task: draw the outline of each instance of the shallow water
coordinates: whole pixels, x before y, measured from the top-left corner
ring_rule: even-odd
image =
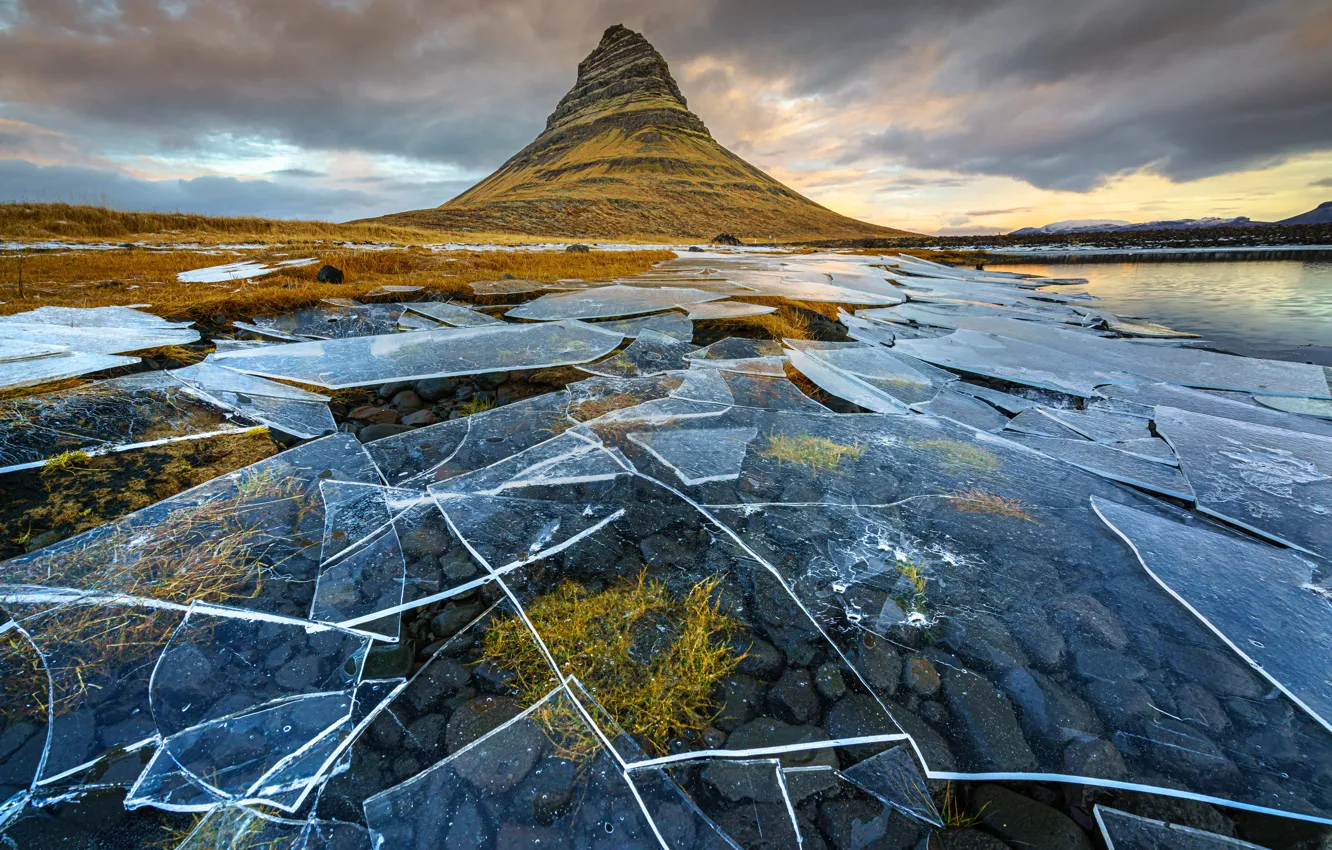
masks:
[[[1151,319],[1181,330],[1197,333],[1226,349],[1245,354],[1332,365],[1332,262],[1261,261],[1257,262],[1119,263],[995,265],[993,269],[1057,277],[1080,277],[1090,280],[1087,286],[1058,288],[1059,292],[1086,292],[1101,298],[1106,309],[1117,314]]]

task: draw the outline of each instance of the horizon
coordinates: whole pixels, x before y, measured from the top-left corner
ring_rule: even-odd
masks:
[[[0,16],[0,201],[100,201],[113,208],[342,221],[440,205],[483,178],[536,135],[605,27],[619,22],[641,33],[663,54],[687,101],[721,144],[823,206],[864,221],[935,235],[985,235],[1072,219],[1164,220],[1213,216],[1275,221],[1310,210],[1332,197],[1332,9],[1304,0],[1268,4],[1099,2],[1073,9],[1036,0],[1010,0],[970,14],[967,6],[838,3],[837,11],[699,4],[696,14],[595,2],[555,11],[519,2],[502,7],[400,0],[188,3],[107,3],[96,12],[21,0]]]

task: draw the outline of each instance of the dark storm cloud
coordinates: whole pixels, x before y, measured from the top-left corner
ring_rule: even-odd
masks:
[[[882,164],[1014,177],[1047,188],[1087,190],[1111,176],[1148,167],[1179,181],[1280,161],[1293,154],[1332,147],[1332,9],[1325,0],[999,0],[829,0],[814,5],[803,0],[568,0],[560,5],[529,0],[228,0],[193,3],[158,0],[106,0],[95,9],[75,0],[0,1],[0,105],[1,110],[103,147],[218,152],[220,138],[258,137],[310,149],[396,155],[477,170],[496,166],[535,135],[604,27],[619,21],[644,32],[681,74],[689,61],[705,56],[755,78],[780,80],[792,96],[814,96],[831,114],[871,115],[861,126],[838,128],[837,163]],[[911,185],[904,179],[891,183],[891,192]]]
[[[1332,177],[1328,177],[1313,181],[1308,185],[1315,187],[1332,187]]]

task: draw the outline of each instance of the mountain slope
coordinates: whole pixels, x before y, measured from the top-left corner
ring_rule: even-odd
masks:
[[[376,221],[404,226],[436,227],[465,232],[507,232],[559,238],[705,238],[724,232],[755,239],[891,237],[911,234],[842,216],[803,197],[719,145],[687,104],[662,57],[641,35],[618,25],[607,29],[596,49],[579,65],[577,81],[548,118],[545,131],[491,175],[441,207],[384,216]]]
[[[1276,222],[1282,225],[1294,225],[1325,224],[1332,223],[1332,201],[1327,201],[1310,211]]]

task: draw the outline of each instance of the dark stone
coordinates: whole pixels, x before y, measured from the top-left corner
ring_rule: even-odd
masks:
[[[450,397],[456,391],[458,384],[455,378],[430,378],[417,381],[414,385],[414,390],[424,401],[433,402]]]
[[[522,712],[522,708],[516,699],[505,696],[486,696],[473,699],[458,707],[448,722],[446,737],[449,752],[454,753],[470,743],[515,717]]]
[[[422,523],[401,535],[401,544],[404,555],[410,560],[437,556],[449,551],[452,541],[444,523]]]
[[[420,671],[403,693],[402,698],[418,712],[434,707],[438,707],[444,699],[456,693],[467,684],[471,676],[469,667],[451,658],[440,658],[433,661]]]
[[[398,392],[393,395],[390,402],[391,406],[397,409],[402,410],[406,409],[415,410],[420,409],[424,403],[421,398],[414,390],[406,389]]]
[[[324,264],[318,271],[316,277],[317,281],[322,283],[337,284],[342,284],[344,281],[344,273],[337,268],[330,265]]]
[[[1159,718],[1147,729],[1141,744],[1159,769],[1181,779],[1190,787],[1208,787],[1226,785],[1239,781],[1240,774],[1238,769],[1218,746],[1193,726],[1168,718]]]
[[[945,830],[941,835],[941,850],[1009,850],[1009,846],[999,838],[975,829],[955,828]]]
[[[903,668],[903,683],[914,693],[921,696],[930,697],[937,693],[941,684],[940,677],[932,662],[926,657],[922,655],[913,655],[908,657]]]
[[[714,689],[713,696],[714,703],[720,707],[713,723],[717,728],[729,733],[751,720],[757,715],[762,703],[763,695],[763,687],[754,679],[745,675],[733,675],[722,679]]]
[[[1057,748],[1073,737],[1079,735],[1096,735],[1101,727],[1092,709],[1039,671],[1019,669],[1009,671],[1001,680],[1001,686],[1007,697],[1019,708],[1021,729],[1028,740],[1052,748]]]
[[[701,778],[727,801],[736,802],[779,803],[784,799],[776,778],[776,771],[768,764],[721,759],[711,760],[701,774]]]
[[[378,389],[376,394],[379,399],[390,399],[398,393],[413,388],[413,383],[408,381],[395,381],[383,385]]]
[[[931,769],[943,772],[951,772],[957,769],[956,761],[948,744],[935,728],[910,711],[894,709],[893,718],[901,728],[916,744]],[[933,706],[939,711],[943,711],[943,707],[937,703],[924,703],[922,709],[927,705]],[[831,711],[828,718],[824,720],[826,728],[832,729]]]
[[[1074,776],[1115,780],[1124,780],[1128,778],[1128,770],[1121,755],[1111,742],[1100,738],[1079,738],[1069,742],[1063,753],[1064,766],[1067,773]]]
[[[474,668],[474,676],[480,688],[494,694],[509,694],[513,689],[513,682],[516,676],[513,672],[499,667],[487,659]]]
[[[1000,671],[1029,666],[1027,656],[997,617],[980,612],[968,612],[965,616],[945,618],[940,631],[940,643],[968,664],[986,670]]]
[[[402,433],[408,432],[412,430],[410,426],[386,423],[369,425],[361,429],[357,434],[358,439],[363,443],[369,442]]]
[[[1231,725],[1230,719],[1217,700],[1210,692],[1195,683],[1187,682],[1176,686],[1173,691],[1176,713],[1185,721],[1201,726],[1213,734],[1221,734],[1227,731]]]
[[[715,244],[729,246],[742,246],[743,242],[735,236],[727,232],[723,232],[715,236],[711,241]]]
[[[407,727],[405,739],[421,751],[428,759],[429,764],[445,756],[447,720],[444,715],[433,713],[422,716]]]
[[[768,681],[778,678],[785,667],[785,659],[780,651],[764,640],[747,635],[743,635],[732,642],[735,653],[745,653],[737,666],[737,672],[762,680]]]
[[[362,677],[367,680],[392,678],[405,676],[410,672],[413,660],[413,650],[407,642],[396,644],[371,647],[366,656]],[[282,675],[284,671],[280,671],[278,675]]]
[[[652,567],[687,566],[697,559],[696,550],[665,534],[654,534],[640,541],[639,548],[645,564]]]
[[[569,253],[587,253],[591,250],[590,247],[584,244],[575,243],[567,246],[565,250]]]
[[[902,674],[902,663],[899,655],[886,640],[867,635],[860,640],[856,668],[869,684],[880,696],[887,697],[892,696],[897,690]]]
[[[1070,818],[1053,808],[997,785],[983,784],[972,793],[971,805],[985,825],[1011,845],[1036,850],[1091,850],[1092,845],[1083,830]]]
[[[1055,624],[1070,642],[1082,641],[1120,651],[1128,646],[1128,636],[1116,618],[1103,604],[1093,597],[1082,594],[1071,594],[1060,598],[1050,615]]]
[[[1166,665],[1186,679],[1196,682],[1218,697],[1230,696],[1251,699],[1256,699],[1266,693],[1255,674],[1234,660],[1229,653],[1188,644],[1171,645],[1163,659]]]
[[[794,724],[819,723],[821,712],[820,702],[808,671],[804,669],[789,669],[768,691],[768,704],[773,715],[786,722]]]
[[[323,670],[322,658],[310,655],[302,655],[283,665],[273,676],[273,681],[287,692],[300,692],[309,690],[322,678]],[[366,656],[366,678],[388,678],[395,674],[389,676],[371,675],[370,669],[378,670],[381,660],[391,656],[393,652],[399,649],[399,645],[373,647]]]
[[[819,693],[826,699],[833,701],[839,700],[845,695],[847,688],[843,675],[839,667],[831,662],[826,662],[817,669],[815,676],[815,686]]]
[[[670,648],[678,636],[678,627],[672,619],[658,612],[641,617],[632,624],[630,643],[627,650],[629,657],[643,664],[648,664],[656,657]]]
[[[445,602],[442,610],[431,619],[431,630],[437,637],[444,638],[451,637],[475,619],[480,614],[484,607],[483,603],[479,601],[468,603],[453,603]]]
[[[1062,668],[1067,647],[1064,638],[1040,613],[1033,611],[1015,611],[1005,616],[1005,623],[1009,632],[1025,652],[1033,666],[1045,672],[1055,672]]]
[[[1073,667],[1076,674],[1085,679],[1109,682],[1129,681],[1140,681],[1146,677],[1147,671],[1142,665],[1129,657],[1113,651],[1094,647],[1083,647],[1074,654]]]
[[[1111,729],[1122,729],[1134,725],[1137,720],[1156,714],[1150,694],[1139,684],[1131,681],[1111,682],[1094,681],[1082,689],[1082,694]]]
[[[887,849],[911,847],[918,837],[912,828],[910,839],[901,833],[908,824],[904,818],[894,817],[892,809],[875,800],[865,799],[836,799],[823,802],[819,807],[817,823],[822,833],[836,850],[857,850],[867,847]]]
[[[978,769],[1010,772],[1036,769],[1037,762],[1023,736],[1012,706],[988,680],[966,670],[952,669],[943,676],[943,693],[953,721],[951,728],[972,755]]]
[[[489,372],[470,376],[477,389],[483,391],[493,391],[510,379],[508,372],[498,371],[500,372]]]

